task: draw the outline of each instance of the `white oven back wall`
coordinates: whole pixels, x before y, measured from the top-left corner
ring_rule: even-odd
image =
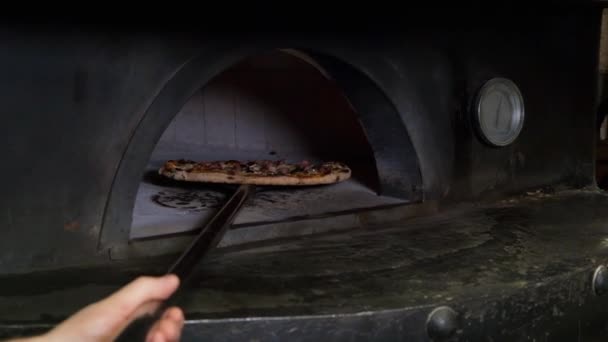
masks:
[[[152,156],[152,168],[166,159],[188,158],[195,159],[237,159],[258,158],[296,160],[303,159],[320,160],[337,159],[346,161],[352,164],[367,163],[372,159],[371,151],[355,112],[341,93],[339,88],[312,66],[296,57],[277,52],[247,60],[218,76],[193,96],[177,115],[161,137]]]

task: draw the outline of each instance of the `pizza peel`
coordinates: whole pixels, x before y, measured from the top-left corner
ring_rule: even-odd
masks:
[[[165,274],[175,274],[180,280],[180,288],[183,288],[196,265],[200,262],[209,251],[216,247],[230,226],[239,211],[247,200],[255,191],[255,185],[245,184],[241,184],[227,201],[206,224],[199,233],[185,250],[169,268]],[[154,323],[159,320],[164,312],[169,306],[168,304],[171,298],[175,296],[179,289],[169,298],[160,304],[157,309],[151,314],[146,315],[133,321],[122,333],[117,339],[117,341],[145,341],[148,332]]]
[[[236,215],[247,200],[256,191],[256,187],[273,187],[271,186],[242,183],[235,182],[231,185],[238,184],[236,191],[208,222],[185,250],[169,268],[165,274],[175,274],[180,280],[180,288],[183,288],[195,266],[203,259],[203,257],[219,243],[233,221]],[[150,329],[161,317],[173,297],[181,290],[177,289],[171,297],[163,302],[151,313],[135,320],[127,327],[117,339],[117,341],[145,341],[147,334]]]

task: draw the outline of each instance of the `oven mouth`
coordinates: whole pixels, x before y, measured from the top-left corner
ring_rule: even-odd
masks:
[[[315,218],[345,215],[358,211],[382,208],[407,203],[408,199],[381,195],[375,157],[357,113],[340,88],[320,66],[298,54],[277,50],[247,58],[219,74],[193,95],[171,122],[158,141],[144,171],[136,196],[129,240],[140,240],[193,232],[200,228],[227,199],[234,187],[229,185],[182,182],[168,179],[158,174],[158,170],[166,160],[186,159],[198,161],[233,160],[245,161],[258,160],[282,160],[295,163],[305,160],[312,162],[335,161],[345,162],[352,170],[352,178],[338,184],[297,187],[275,186],[261,187],[251,201],[246,204],[234,221],[233,228],[274,225]]]
[[[378,65],[343,47],[306,46],[293,50],[276,49],[268,44],[258,44],[203,53],[194,51],[157,87],[157,94],[151,94],[125,149],[114,176],[103,218],[98,247],[99,251],[108,251],[112,259],[132,258],[170,253],[179,249],[205,222],[230,190],[225,186],[173,182],[158,176],[158,167],[168,159],[221,160],[283,159],[287,161],[342,161],[353,169],[351,180],[331,185],[296,188],[266,187],[242,208],[234,221],[234,228],[227,232],[219,245],[230,245],[312,234],[340,229],[347,229],[419,215],[418,207],[425,213],[426,205],[416,206],[426,199],[418,153],[408,132],[418,129],[418,122],[411,119],[411,113],[401,111],[419,108],[403,101],[402,95],[392,92],[391,81],[384,78],[395,70],[392,65]]]

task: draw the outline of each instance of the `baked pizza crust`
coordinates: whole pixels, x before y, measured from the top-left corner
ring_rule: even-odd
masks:
[[[237,173],[234,172],[230,173],[205,170],[206,171],[196,170],[196,167],[188,167],[184,169],[176,166],[176,161],[168,161],[165,165],[159,169],[159,174],[172,179],[181,181],[194,182],[233,184],[269,185],[282,186],[292,186],[317,185],[338,183],[350,178],[352,173],[350,169],[346,165],[339,163],[335,163],[336,167],[326,174],[311,174],[295,173],[291,175],[268,175]]]

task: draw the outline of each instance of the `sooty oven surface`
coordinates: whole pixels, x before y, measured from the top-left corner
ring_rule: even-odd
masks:
[[[488,11],[481,15],[465,10],[427,19],[434,11],[413,11],[399,21],[368,32],[296,32],[212,34],[195,28],[181,32],[131,28],[87,27],[80,30],[2,27],[0,66],[3,121],[0,148],[11,166],[2,168],[0,228],[0,337],[46,330],[78,308],[113,291],[136,275],[162,273],[233,189],[224,185],[186,184],[161,178],[156,171],[165,159],[229,159],[342,160],[353,168],[353,178],[338,185],[298,188],[262,188],[242,210],[222,242],[197,269],[195,286],[178,297],[186,312],[185,339],[257,340],[537,340],[588,339],[604,332],[606,305],[602,265],[606,263],[606,194],[595,186],[594,162],[597,61],[601,7],[582,2],[578,5],[517,12],[517,25],[513,25],[514,12]],[[503,115],[518,109],[523,126],[510,125]],[[480,90],[504,91],[478,106]],[[484,127],[477,127],[477,109],[490,116]],[[502,134],[514,132],[517,137],[501,145]]]

